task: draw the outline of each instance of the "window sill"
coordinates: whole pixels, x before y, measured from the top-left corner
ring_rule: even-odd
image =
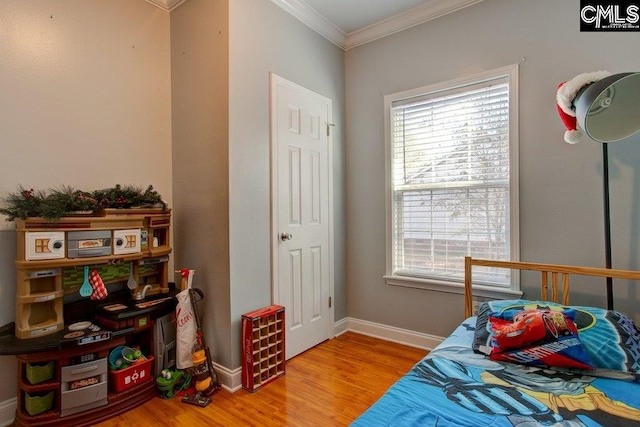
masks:
[[[388,285],[414,288],[442,292],[458,294],[464,294],[464,284],[457,282],[441,281],[433,279],[426,279],[404,276],[385,275],[383,277]],[[513,299],[522,297],[523,293],[522,291],[504,288],[500,288],[483,285],[473,285],[473,296],[491,299]]]

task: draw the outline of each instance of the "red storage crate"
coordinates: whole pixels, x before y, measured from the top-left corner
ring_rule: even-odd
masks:
[[[273,305],[242,315],[242,387],[248,391],[255,392],[270,382],[285,374],[285,314],[284,307],[279,305]]]
[[[154,358],[153,356],[149,356],[146,361],[136,363],[124,369],[116,370],[109,370],[109,381],[111,389],[116,392],[120,392],[129,388],[147,381],[153,378],[151,371]]]

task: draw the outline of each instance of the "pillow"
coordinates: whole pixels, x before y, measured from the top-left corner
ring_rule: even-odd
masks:
[[[640,332],[631,319],[621,313],[600,308],[580,306],[570,306],[566,307],[553,302],[520,300],[498,300],[483,303],[479,308],[473,344],[473,351],[480,352],[481,346],[489,346],[491,337],[490,330],[489,313],[503,313],[511,310],[520,311],[527,309],[548,309],[552,311],[563,311],[567,314],[567,309],[573,310],[572,319],[576,326],[580,340],[587,354],[592,366],[597,369],[621,371],[640,375]]]
[[[530,309],[526,310],[510,310],[500,313],[489,313],[489,322],[491,326],[491,333],[490,346],[485,348],[491,359],[537,366],[567,367],[581,369],[593,369],[588,356],[580,342],[575,324],[563,312],[546,309]]]

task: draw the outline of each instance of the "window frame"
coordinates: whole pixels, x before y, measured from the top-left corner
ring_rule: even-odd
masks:
[[[519,128],[518,124],[519,112],[519,64],[514,64],[465,77],[386,95],[384,99],[385,153],[385,187],[386,225],[385,229],[386,239],[386,273],[383,277],[388,285],[399,286],[460,294],[464,293],[464,281],[449,281],[405,275],[394,275],[393,266],[394,247],[393,230],[393,179],[392,175],[393,143],[391,135],[391,103],[468,86],[476,85],[502,78],[507,78],[509,90],[509,159],[510,231],[510,261],[520,261],[519,222]],[[510,298],[522,296],[519,271],[511,271],[510,287],[474,284],[474,295],[487,298]]]

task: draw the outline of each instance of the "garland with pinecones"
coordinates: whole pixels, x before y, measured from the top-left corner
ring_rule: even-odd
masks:
[[[78,190],[70,186],[64,186],[58,189],[36,190],[19,186],[18,192],[9,194],[4,200],[5,207],[0,207],[0,213],[7,216],[6,221],[12,221],[17,218],[24,219],[31,217],[40,217],[55,221],[65,216],[80,212],[94,212],[99,210],[112,208],[119,209],[144,208],[161,208],[167,211],[167,205],[150,184],[145,190],[141,187],[129,185],[122,186],[118,184],[114,187],[90,192]]]

